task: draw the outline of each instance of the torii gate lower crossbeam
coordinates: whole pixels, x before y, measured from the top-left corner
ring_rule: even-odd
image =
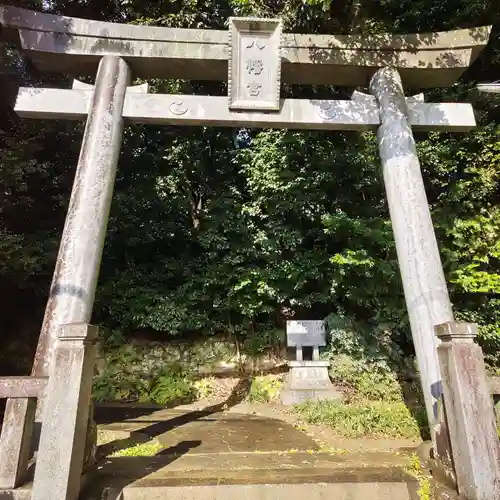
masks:
[[[165,125],[187,125],[324,130],[375,130],[380,124],[379,107],[375,99],[370,96],[360,99],[360,93],[355,93],[352,100],[283,99],[279,111],[275,112],[245,111],[231,111],[227,105],[227,97],[182,95],[148,94],[144,86],[128,88],[124,101],[122,116],[129,123]],[[81,119],[86,117],[90,109],[93,92],[92,88],[70,90],[30,88],[21,88],[17,100],[15,110],[21,118],[54,119]],[[465,132],[475,127],[474,113],[470,104],[458,103],[426,103],[411,98],[407,98],[409,122],[413,129],[422,131],[443,130],[458,132]]]

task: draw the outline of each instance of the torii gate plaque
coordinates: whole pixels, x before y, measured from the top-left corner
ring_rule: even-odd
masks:
[[[281,40],[282,27],[280,19],[242,18],[230,18],[230,36],[229,43],[230,53],[228,61],[228,82],[229,110],[280,111]]]
[[[366,45],[357,37],[333,37],[321,35],[282,34],[279,19],[230,19],[231,33],[212,30],[190,30],[113,24],[37,13],[11,7],[0,7],[1,31],[18,44],[41,70],[59,71],[79,76],[97,74],[94,87],[77,82],[68,90],[20,88],[15,109],[19,116],[46,119],[87,119],[79,161],[53,280],[32,372],[37,381],[53,373],[53,350],[61,324],[90,323],[120,147],[125,122],[140,123],[294,128],[301,129],[358,130],[378,129],[379,149],[397,252],[428,416],[432,428],[439,424],[438,403],[441,397],[441,382],[433,326],[453,320],[453,315],[411,129],[465,131],[476,125],[470,104],[425,103],[422,95],[405,98],[402,82],[413,88],[450,86],[470,64],[488,41],[490,28],[427,35],[422,43],[419,34],[384,38]],[[83,447],[75,445],[83,436],[75,436],[76,426],[67,424],[67,415],[53,412],[52,403],[66,396],[50,389],[46,399],[53,402],[43,405],[43,424],[32,500],[72,500],[81,470]],[[24,461],[29,417],[24,408],[14,410],[13,399],[8,399],[7,408],[17,419],[0,438],[0,488],[20,486],[24,479]],[[148,94],[146,86],[130,87],[132,77],[229,80],[229,97]],[[368,86],[371,96],[355,92],[351,101],[295,99],[280,99],[280,80],[292,83]],[[21,394],[35,394],[28,380],[21,380],[13,390],[13,379],[0,379],[0,397],[21,399]],[[89,402],[84,396],[79,409],[70,409],[78,420],[87,418]],[[16,467],[5,467],[5,458],[15,450]],[[71,451],[71,465],[68,456],[53,452],[66,447]],[[55,470],[66,471],[55,478],[49,473]]]

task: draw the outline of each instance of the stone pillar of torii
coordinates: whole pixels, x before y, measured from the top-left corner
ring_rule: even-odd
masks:
[[[124,123],[162,124],[333,130],[377,130],[380,158],[410,324],[430,426],[432,430],[441,420],[438,410],[442,392],[434,326],[454,320],[412,130],[468,131],[476,125],[473,110],[468,103],[426,103],[422,94],[405,98],[403,80],[421,88],[450,85],[477,55],[488,39],[490,30],[418,35],[382,40],[364,48],[358,39],[335,40],[323,35],[283,35],[280,19],[230,18],[229,33],[209,30],[190,30],[122,25],[53,16],[6,7],[0,13],[0,21],[18,33],[20,44],[40,68],[86,74],[98,68],[94,86],[75,81],[72,89],[20,88],[15,109],[20,118],[87,119],[81,151],[33,370],[34,376],[48,376],[60,324],[90,323],[123,132]],[[147,85],[131,86],[134,77],[166,77],[177,78],[228,79],[228,97],[149,94]],[[351,100],[281,99],[280,90],[283,78],[292,83],[329,84],[358,86],[361,81],[368,84],[369,94],[354,92]],[[34,500],[45,500],[41,487],[35,475]],[[42,441],[49,443],[53,436],[42,436]]]

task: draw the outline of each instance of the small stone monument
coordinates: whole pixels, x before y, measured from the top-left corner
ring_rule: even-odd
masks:
[[[288,362],[290,370],[287,381],[281,393],[281,402],[285,405],[294,405],[310,400],[340,400],[342,397],[340,392],[336,390],[329,379],[328,370],[330,363],[319,359],[319,348],[326,346],[326,333],[324,321],[313,320],[299,321],[287,321],[287,346],[296,348],[296,360]],[[312,347],[312,360],[303,360],[303,347]]]

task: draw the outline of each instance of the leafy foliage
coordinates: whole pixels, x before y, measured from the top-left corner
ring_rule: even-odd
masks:
[[[414,438],[419,436],[419,425],[403,402],[393,403],[379,401],[350,403],[349,405],[327,401],[318,402],[309,402],[296,407],[296,412],[309,424],[327,424],[341,435],[354,438],[366,436],[382,436],[398,438]]]
[[[344,397],[343,405],[349,422],[351,413],[365,412],[367,404],[373,413],[380,411],[380,429],[375,425],[377,417],[373,416],[373,427],[365,430],[368,434],[392,435],[391,430],[385,429],[388,423],[384,414],[390,408],[406,408],[411,414],[410,421],[418,427],[421,436],[429,437],[429,428],[423,400],[422,390],[417,378],[415,360],[413,356],[405,356],[400,347],[401,341],[390,336],[394,333],[383,324],[369,330],[365,326],[337,316],[329,316],[328,321],[331,331],[330,344],[329,349],[324,353],[331,361],[330,376],[334,383],[343,391]],[[406,428],[408,424],[407,414],[402,410],[394,413],[393,429]],[[335,427],[340,433],[351,432],[344,429],[343,424],[339,422]],[[325,423],[334,424],[327,419]]]
[[[108,337],[108,343],[105,347],[105,361],[103,369],[94,377],[93,388],[93,396],[96,401],[104,402],[111,401],[128,401],[153,402],[158,404],[165,405],[176,403],[188,403],[199,397],[206,395],[209,390],[206,384],[195,380],[179,362],[162,363],[162,359],[151,359],[144,356],[144,352],[132,344],[124,342],[120,335],[116,332]]]
[[[144,378],[144,374],[139,372],[124,373],[122,377],[108,372],[95,377],[93,387],[93,398],[98,402],[121,401],[128,401],[151,402],[161,405],[186,404],[210,394],[210,387],[205,383],[193,380],[189,375],[166,371],[157,377],[151,380]]]
[[[367,363],[344,355],[339,355],[332,359],[331,375],[333,380],[336,384],[342,385],[349,393],[351,389],[353,399],[384,400],[390,402],[395,402],[403,400],[402,390],[395,373],[391,370],[382,368],[376,365]]]
[[[174,402],[179,402],[188,403],[196,399],[196,388],[192,382],[185,377],[178,375],[166,374],[159,377],[155,382],[149,394],[149,398],[155,403],[163,405]]]
[[[257,376],[253,378],[248,396],[249,401],[255,403],[262,403],[277,402],[283,383],[281,379],[279,378],[267,375],[268,376]]]

